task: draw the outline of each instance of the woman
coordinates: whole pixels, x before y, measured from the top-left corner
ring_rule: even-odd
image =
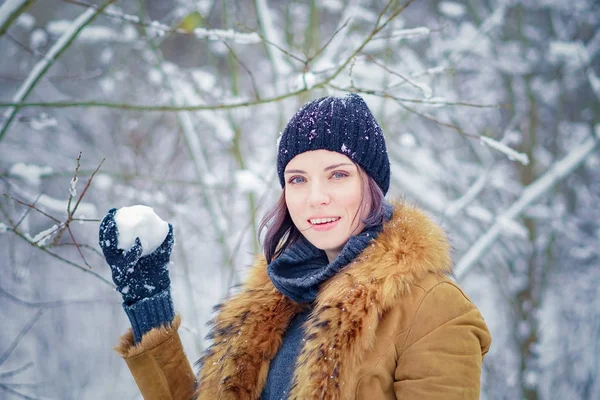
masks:
[[[491,341],[488,329],[477,308],[447,275],[452,271],[448,242],[442,230],[417,208],[401,203],[388,204],[384,199],[390,180],[390,168],[383,133],[362,98],[354,93],[343,98],[327,97],[309,102],[291,118],[278,144],[277,170],[283,191],[278,204],[264,217],[261,229],[265,228],[264,253],[254,264],[241,291],[217,307],[210,336],[214,342],[199,362],[199,371],[196,378],[184,354],[177,330],[181,321],[173,310],[167,266],[173,242],[172,226],[161,248],[143,258],[139,242],[125,253],[116,249],[117,234],[112,209],[100,226],[100,243],[124,301],[124,306],[133,328],[123,336],[117,350],[126,361],[145,399],[479,399],[481,365]]]

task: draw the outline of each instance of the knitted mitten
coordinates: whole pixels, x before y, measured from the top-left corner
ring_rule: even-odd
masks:
[[[124,250],[118,249],[118,229],[114,217],[118,209],[112,208],[102,220],[99,230],[99,244],[111,269],[113,282],[115,283],[117,291],[121,293],[123,300],[123,306],[131,322],[136,342],[140,339],[143,334],[153,328],[170,322],[174,315],[173,306],[170,294],[170,281],[168,267],[170,256],[174,243],[173,227],[169,223],[169,231],[163,243],[154,251],[150,254],[142,257],[142,246],[138,237],[130,249]]]

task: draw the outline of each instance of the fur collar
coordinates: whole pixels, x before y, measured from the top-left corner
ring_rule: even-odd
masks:
[[[393,203],[394,212],[391,220],[385,224],[382,232],[361,254],[358,258],[322,286],[306,326],[305,342],[298,359],[289,399],[339,399],[343,396],[339,385],[348,379],[366,352],[374,346],[379,319],[404,295],[410,291],[410,286],[419,281],[428,273],[447,274],[451,272],[449,245],[444,232],[420,210],[404,203]],[[209,336],[214,339],[214,343],[199,362],[202,366],[199,374],[198,399],[258,399],[266,381],[269,365],[281,345],[283,334],[294,315],[300,311],[302,306],[281,295],[275,288],[266,274],[266,263],[263,257],[255,263],[241,292],[220,306]]]

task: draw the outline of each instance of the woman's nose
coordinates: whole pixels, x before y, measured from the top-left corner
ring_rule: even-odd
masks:
[[[330,196],[327,190],[320,184],[312,184],[310,190],[308,201],[309,205],[314,207],[317,206],[329,204],[330,200]]]

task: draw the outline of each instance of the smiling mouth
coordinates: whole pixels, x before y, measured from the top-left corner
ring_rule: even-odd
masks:
[[[339,217],[329,217],[325,218],[317,218],[309,219],[308,222],[312,225],[323,225],[334,222],[338,221],[341,218]]]

